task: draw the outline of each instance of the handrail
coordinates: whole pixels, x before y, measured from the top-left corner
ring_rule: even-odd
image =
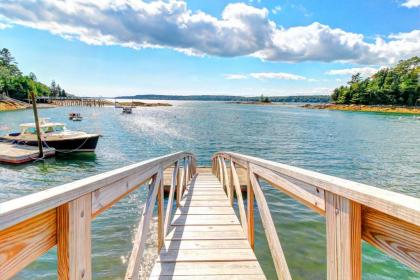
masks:
[[[164,215],[163,190],[163,171],[167,168],[175,165],[179,173],[181,167],[179,163],[184,161],[182,172],[187,182],[195,173],[195,158],[192,153],[184,152],[179,152],[137,163],[56,187],[5,202],[0,204],[0,279],[8,279],[56,245],[58,258],[57,267],[59,279],[91,279],[91,220],[131,192],[151,180],[148,198],[142,213],[138,230],[136,236],[136,240],[145,240],[151,215],[156,199],[158,202],[158,244],[162,246],[165,234],[164,230],[171,213]],[[143,253],[144,242],[136,242],[129,261],[129,267],[137,269]],[[126,279],[131,279],[137,275],[138,271],[127,271]],[[182,191],[179,183],[170,187],[176,187],[177,193]]]
[[[218,152],[212,156],[212,171],[217,176],[228,193],[232,193],[232,182],[236,190],[239,181],[235,166],[243,168],[247,173],[248,194],[247,225],[243,221],[243,211],[244,207],[242,197],[237,195],[241,223],[252,247],[254,243],[253,208],[254,196],[259,208],[263,225],[270,247],[277,274],[279,279],[290,279],[286,261],[266,202],[260,184],[260,180],[264,180],[271,186],[283,192],[322,215],[326,215],[327,249],[327,271],[328,279],[361,279],[361,243],[362,239],[416,271],[420,272],[420,261],[418,257],[420,253],[420,199],[312,171],[254,157],[231,152]],[[230,161],[231,178],[226,178],[227,170],[225,160]]]

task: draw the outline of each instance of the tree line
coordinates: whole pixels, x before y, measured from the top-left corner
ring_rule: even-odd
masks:
[[[15,99],[24,100],[28,97],[28,93],[32,91],[38,96],[42,96],[65,97],[69,95],[62,87],[53,80],[50,87],[38,81],[36,75],[32,72],[27,75],[23,75],[22,71],[19,69],[18,64],[15,59],[7,48],[0,49],[0,93]]]
[[[341,86],[333,91],[331,98],[336,104],[351,104],[374,105],[396,105],[411,106],[420,105],[420,58],[416,56],[406,60],[401,60],[398,64],[393,67],[381,69],[371,77],[363,79],[360,73],[353,75],[347,86]]]

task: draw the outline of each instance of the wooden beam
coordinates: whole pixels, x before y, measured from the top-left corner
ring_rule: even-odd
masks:
[[[163,178],[163,171],[158,171],[161,172],[160,178],[161,177],[162,178],[157,186],[158,186],[157,199],[158,204],[157,207],[158,212],[157,215],[158,222],[157,233],[157,247],[158,253],[163,245],[165,236],[164,231],[164,199]]]
[[[247,235],[248,237],[248,226],[246,213],[244,205],[244,203],[240,186],[239,181],[238,175],[235,167],[233,161],[230,162],[231,165],[232,183],[235,189],[236,194],[237,198],[239,211],[241,224],[243,228],[246,237]]]
[[[344,179],[292,166],[258,158],[231,152],[223,152],[214,155],[218,157],[232,157],[235,162],[247,162],[275,172],[279,174],[288,176],[311,185],[315,186],[358,203],[369,207],[415,225],[420,226],[420,199],[418,198],[386,190]]]
[[[248,240],[252,249],[254,250],[255,243],[255,239],[254,218],[254,193],[251,181],[251,176],[250,172],[251,172],[249,164],[248,165],[246,169],[247,177],[247,216],[248,232],[247,237],[248,235]]]
[[[0,279],[8,279],[24,268],[29,264],[45,253],[56,244],[56,209],[52,209],[8,228],[0,231]]]
[[[178,173],[178,166],[179,162],[177,161],[173,170],[171,179],[171,183],[168,200],[164,223],[164,231],[163,235],[166,236],[167,232],[170,222],[172,213],[174,196]]]
[[[136,176],[140,176],[151,168],[160,166],[164,169],[171,165],[179,159],[192,154],[183,152],[176,153],[144,161],[124,167],[76,181],[18,198],[6,202],[0,203],[0,230],[4,229],[30,218],[78,198],[86,194],[118,182],[123,179],[132,175]]]
[[[363,206],[362,209],[362,238],[366,241],[385,253],[396,259],[414,270],[420,273],[420,227],[406,222],[368,207]]]
[[[57,254],[58,258],[57,262],[58,278],[67,280],[80,279],[91,279],[92,274],[91,265],[91,195],[90,193],[58,207],[57,210]]]
[[[342,279],[352,279],[354,280],[361,279],[361,269],[362,265],[361,260],[361,208],[360,204],[355,203],[347,199],[326,191],[325,195],[326,207],[327,259],[327,277],[329,280]]]
[[[122,198],[126,196],[129,193],[135,190],[149,181],[152,176],[159,170],[157,166],[144,171],[140,174],[135,174],[122,179],[115,182],[107,186],[98,189],[92,193],[92,216],[95,217],[104,211],[111,207]]]
[[[252,166],[250,166],[251,170],[250,172],[251,184],[254,192],[261,218],[261,219],[267,239],[273,260],[275,267],[278,279],[282,279],[291,280],[291,276],[277,233],[274,223],[265,198],[260,185],[253,171]]]
[[[265,180],[269,183],[274,187],[285,193],[308,207],[314,210],[322,215],[325,215],[325,211],[324,190],[315,186],[305,183],[284,175],[281,175],[265,168],[253,165],[253,169],[255,173],[261,178]]]
[[[125,277],[125,280],[130,280],[138,278],[139,271],[139,267],[142,259],[147,236],[147,232],[149,228],[150,221],[153,213],[153,209],[155,204],[158,190],[161,183],[162,177],[162,172],[158,172],[154,177],[150,186],[147,199],[142,212],[133,245],[133,248],[131,252]]]

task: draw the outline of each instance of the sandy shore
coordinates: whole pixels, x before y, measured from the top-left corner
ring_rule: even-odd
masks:
[[[302,106],[303,108],[316,109],[338,110],[343,111],[349,111],[372,112],[391,113],[408,114],[420,114],[420,107],[405,107],[401,106],[381,105],[352,105],[330,104],[307,104]]]

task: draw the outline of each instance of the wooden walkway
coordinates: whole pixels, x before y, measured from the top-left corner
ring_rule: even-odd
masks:
[[[171,226],[152,272],[150,279],[266,279],[253,251],[248,242],[238,219],[217,177],[210,173],[199,173],[191,181],[187,188],[171,222]]]

